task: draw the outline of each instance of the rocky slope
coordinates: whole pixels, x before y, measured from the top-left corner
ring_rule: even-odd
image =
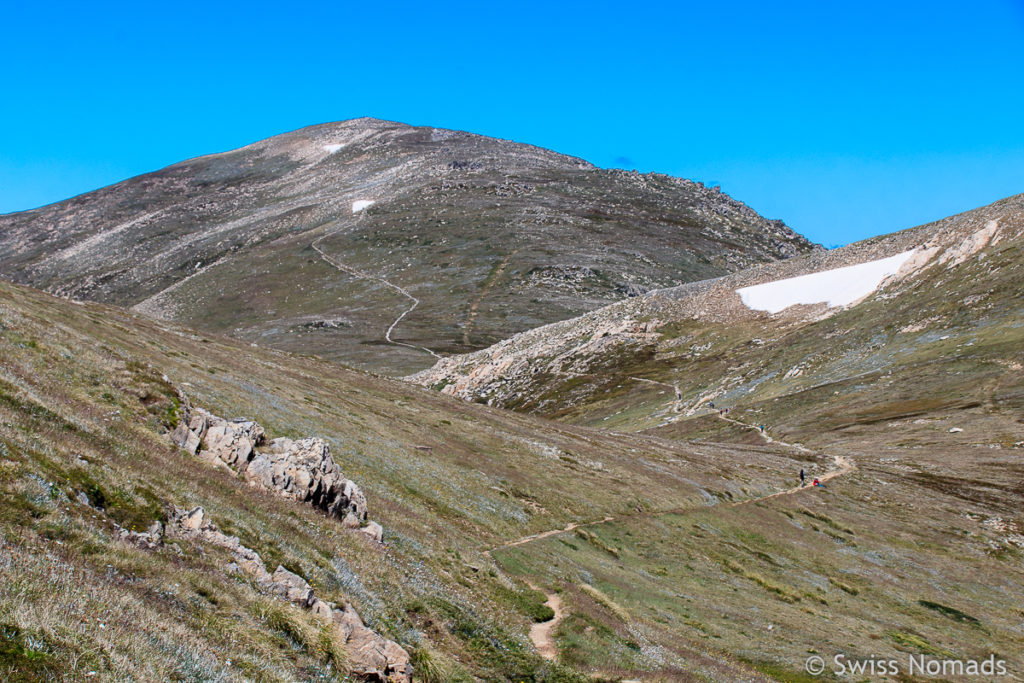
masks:
[[[896,369],[894,359],[916,363],[942,359],[952,346],[979,359],[1012,363],[1002,340],[1013,337],[1023,315],[1020,259],[1024,230],[1024,194],[921,227],[700,282],[652,292],[581,316],[525,332],[479,352],[446,358],[409,379],[463,398],[620,429],[646,428],[692,416],[717,402],[720,407],[801,391],[816,384]],[[816,274],[850,273],[838,288],[851,291],[873,277],[863,269],[890,261],[892,274],[876,276],[877,287],[843,305],[828,305],[824,291],[829,285]],[[808,301],[773,312],[751,308],[740,296],[761,284],[782,282],[758,288],[763,297],[786,297],[787,282]]]
[[[573,316],[632,294],[710,277],[807,252],[813,246],[779,221],[769,221],[717,190],[677,178],[598,169],[581,160],[534,147],[458,132],[361,119],[302,129],[229,152],[197,158],[44,208],[0,217],[0,275],[59,294],[128,306],[153,316],[279,348],[313,353],[357,366],[402,374],[431,365],[434,353],[462,352],[487,346],[514,333]]]

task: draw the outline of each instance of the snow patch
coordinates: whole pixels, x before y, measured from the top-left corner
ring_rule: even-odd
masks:
[[[328,144],[323,146],[323,148],[328,154],[332,154],[340,150],[346,146],[343,144]]]
[[[749,309],[778,313],[793,305],[825,303],[829,307],[847,306],[864,298],[876,290],[885,278],[895,274],[905,262],[913,255],[915,250],[911,250],[890,257],[864,263],[756,285],[735,290]]]
[[[375,200],[358,200],[353,202],[352,207],[352,212],[356,213],[365,209],[374,204],[375,204]]]

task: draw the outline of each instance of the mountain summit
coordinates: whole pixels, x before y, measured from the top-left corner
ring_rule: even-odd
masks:
[[[0,217],[0,274],[61,295],[127,306],[152,316],[286,350],[309,352],[363,368],[402,374],[431,366],[438,356],[479,349],[524,330],[578,315],[628,296],[716,276],[811,251],[815,246],[779,221],[770,221],[715,188],[668,176],[597,168],[584,161],[532,146],[460,132],[367,119],[304,128],[228,152],[200,157],[53,205]]]

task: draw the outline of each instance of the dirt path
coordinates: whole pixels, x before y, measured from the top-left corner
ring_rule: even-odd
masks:
[[[553,610],[554,616],[547,621],[532,624],[529,631],[529,637],[540,655],[550,661],[554,661],[558,655],[553,635],[558,626],[564,618],[564,611],[561,598],[557,593],[545,593],[547,599],[544,604]],[[527,582],[531,589],[539,591],[538,587],[531,582]]]
[[[526,536],[485,551],[485,554],[489,555],[494,552],[503,549],[518,546],[555,535],[572,531],[578,528],[600,524],[614,521],[614,517],[608,516],[602,519],[580,523],[569,523],[564,528],[550,530]]]
[[[359,278],[377,281],[394,290],[411,301],[411,305],[400,313],[387,329],[384,335],[385,340],[391,344],[419,350],[427,353],[436,358],[441,359],[439,355],[426,347],[395,341],[391,335],[397,325],[420,304],[420,300],[414,296],[402,287],[391,282],[382,277],[368,274],[349,266],[326,254],[319,246],[319,242],[337,233],[328,233],[315,240],[311,244],[311,248],[319,254],[322,259],[335,268],[345,273]]]
[[[836,468],[814,478],[822,483],[846,474],[857,468],[854,462],[843,456],[833,456]],[[798,486],[762,497],[737,502],[730,505],[732,507],[747,505],[797,493],[815,488],[812,484]]]
[[[673,390],[675,397],[672,408],[672,412],[679,413],[682,407],[682,393],[677,385],[667,383],[634,376],[627,376],[627,378],[639,382],[643,382],[663,386]]]
[[[470,344],[469,336],[475,321],[478,315],[479,305],[492,288],[495,283],[507,267],[509,262],[521,249],[515,249],[502,260],[491,275],[486,280],[483,288],[476,298],[472,301],[467,318],[464,324],[463,337],[463,343],[468,347]]]
[[[757,426],[748,424],[732,418],[727,417],[720,412],[718,416],[722,420],[736,424],[745,428],[753,430],[767,443],[774,443],[806,453],[813,453],[813,451],[799,444],[790,443],[779,439],[775,439],[768,435],[767,431],[763,431]]]
[[[503,549],[519,546],[556,535],[573,531],[576,529],[613,522],[619,519],[611,515],[604,518],[587,522],[571,523],[562,528],[554,529],[525,536],[484,551],[488,555]],[[847,457],[836,455],[834,457],[835,468],[815,477],[823,483],[848,473],[856,469],[855,463]],[[804,486],[798,486],[771,494],[732,503],[730,507],[752,504],[813,489],[811,483]],[[622,519],[646,516],[655,516],[678,513],[684,510],[680,509],[657,511],[646,511],[626,516]],[[775,443],[806,450],[801,447],[777,441]]]

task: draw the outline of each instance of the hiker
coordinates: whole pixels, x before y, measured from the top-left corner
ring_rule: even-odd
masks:
[[[817,487],[826,488],[825,486],[819,479],[815,478],[812,485]]]
[[[805,486],[805,473],[804,469],[801,468],[799,475],[801,483],[800,486],[803,487]]]
[[[765,431],[765,425],[761,424],[763,425],[759,425],[759,426],[760,431],[763,435]]]
[[[714,402],[712,401],[710,402],[709,403],[709,407],[712,409],[714,409]]]

